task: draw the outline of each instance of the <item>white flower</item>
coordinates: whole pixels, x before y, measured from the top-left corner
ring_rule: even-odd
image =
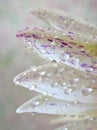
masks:
[[[78,121],[79,119],[79,123],[75,122],[56,130],[83,130],[87,130],[91,128],[96,130],[94,124],[97,119],[95,118],[91,121],[91,117],[96,117],[97,115],[97,97],[96,99],[97,91],[97,27],[88,25],[88,24],[78,21],[72,18],[67,15],[62,16],[45,10],[40,10],[38,11],[34,11],[30,13],[41,19],[49,25],[49,27],[45,29],[44,28],[36,27],[32,29],[28,28],[22,31],[18,32],[17,36],[25,41],[25,46],[33,49],[36,54],[38,53],[41,57],[51,59],[57,62],[54,63],[50,61],[51,63],[41,66],[36,66],[38,67],[33,66],[28,70],[20,74],[14,78],[14,83],[27,88],[31,91],[33,90],[43,94],[30,100],[21,106],[17,109],[17,113],[30,112],[51,114],[60,115],[67,115],[61,121],[67,120]],[[89,125],[90,121],[92,125]],[[83,127],[82,129],[81,124]],[[96,127],[97,129],[97,124]]]

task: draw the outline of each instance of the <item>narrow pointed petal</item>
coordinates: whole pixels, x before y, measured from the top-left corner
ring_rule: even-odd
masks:
[[[31,12],[31,14],[37,17],[38,18],[39,18],[45,22],[47,22],[45,23],[51,25],[51,27],[52,27],[59,31],[59,30],[64,31],[69,30],[78,32],[83,33],[85,33],[93,35],[97,35],[97,27],[92,25],[90,25],[81,20],[80,21],[75,18],[73,18],[65,13],[66,12],[61,12],[57,11],[57,14],[54,10],[53,12],[51,11],[40,9],[41,10],[36,10],[35,12],[35,10]]]
[[[30,68],[30,69],[22,73],[14,78],[14,82],[18,85],[25,87],[32,91],[33,90],[34,90],[41,93],[45,94],[50,95],[53,97],[55,97],[63,100],[72,101],[78,101],[86,103],[96,103],[97,101],[97,77],[92,75],[88,75],[87,73],[84,73],[73,68],[63,64],[51,63],[50,64],[36,67],[35,66]]]
[[[96,117],[94,118],[93,117],[83,120],[78,121],[70,123],[61,127],[54,129],[55,130],[96,130],[97,128],[97,118]]]
[[[93,41],[89,40],[90,42],[91,43],[86,43],[83,41],[81,41],[82,40],[84,40],[82,35],[81,39],[78,38],[74,41],[75,38],[71,38],[72,33],[70,32],[69,31],[69,35],[62,35],[59,31],[45,30],[38,28],[34,28],[33,30],[31,29],[25,30],[22,32],[18,32],[17,37],[21,38],[24,42],[24,45],[32,49],[38,54],[42,57],[47,59],[51,59],[51,58],[57,61],[57,62],[61,62],[68,65],[80,70],[85,71],[83,72],[87,72],[90,74],[97,75],[97,54],[96,56],[97,50],[97,43],[93,43]],[[78,43],[78,39],[79,39],[81,43]],[[86,38],[90,39],[88,37]],[[83,35],[85,35],[84,33]]]
[[[44,10],[40,10],[38,11],[32,11],[32,14],[40,18],[45,21],[47,22],[45,23],[52,23],[50,24],[54,27],[56,26],[57,28],[55,28],[56,31],[61,33],[61,36],[62,34],[64,38],[66,41],[66,39],[74,43],[86,45],[91,44],[91,47],[90,48],[88,47],[89,50],[92,46],[92,49],[94,45],[92,44],[95,43],[97,49],[97,26],[92,26],[87,24],[83,22],[83,23],[69,16],[63,14],[63,16],[61,16],[53,12],[53,13],[49,11]],[[97,57],[97,50],[94,51],[96,51],[95,55],[96,54]],[[60,29],[57,29],[58,27]]]
[[[95,104],[82,104],[80,103],[68,105],[70,106],[67,105],[71,103],[70,102],[61,100],[44,95],[40,95],[36,97],[31,99],[19,107],[16,112],[19,113],[23,113],[27,112],[32,113],[41,113],[48,114],[59,115],[63,115],[67,116],[63,118],[65,118],[65,120],[81,120],[91,116],[96,116],[97,114],[97,105]]]

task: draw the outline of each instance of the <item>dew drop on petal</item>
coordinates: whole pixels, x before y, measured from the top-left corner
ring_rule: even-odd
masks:
[[[74,81],[74,82],[78,82],[79,80],[79,78],[75,78]]]
[[[75,105],[79,102],[76,100],[74,101],[73,102],[72,100],[71,105]]]
[[[68,106],[68,107],[72,105],[69,103],[67,103],[66,106]]]
[[[39,72],[41,76],[45,75],[47,73],[44,71],[40,71],[42,72]]]
[[[64,72],[65,68],[61,67],[63,68],[58,68],[59,73]]]
[[[71,94],[73,90],[73,88],[71,87],[65,87],[64,89],[64,93],[67,94]]]
[[[93,89],[91,88],[83,88],[82,91],[82,95],[86,96],[90,95],[93,91]]]
[[[33,91],[36,87],[37,89],[37,85],[33,85],[35,84],[32,85],[27,88],[31,91]]]
[[[35,116],[36,113],[35,112],[31,112],[31,115],[34,116]]]
[[[43,79],[42,77],[38,77],[37,79],[40,83]]]
[[[41,102],[37,101],[35,103],[36,107],[38,105],[40,105],[40,103]]]
[[[51,84],[51,87],[57,87],[58,86],[58,82],[57,81],[53,81]]]
[[[50,77],[52,74],[52,72],[47,72],[46,75],[48,77]]]
[[[64,61],[65,60],[69,60],[70,56],[70,53],[68,52],[64,53],[63,51],[60,56],[60,58]]]
[[[78,66],[79,62],[79,60],[80,59],[76,58],[72,60],[72,64],[75,64],[73,65]]]
[[[37,71],[37,67],[33,65],[31,68],[32,71],[35,72]]]

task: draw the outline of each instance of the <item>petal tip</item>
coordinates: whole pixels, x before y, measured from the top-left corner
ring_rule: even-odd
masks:
[[[19,113],[17,114],[22,113],[22,110],[19,108],[21,107],[17,108],[16,113]]]

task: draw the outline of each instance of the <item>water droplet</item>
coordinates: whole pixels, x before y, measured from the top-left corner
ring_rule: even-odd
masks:
[[[32,66],[31,69],[32,71],[36,72],[37,71],[37,67],[36,66]]]
[[[74,89],[75,88],[69,87],[65,87],[64,89],[64,93],[67,94],[71,94]]]
[[[62,52],[60,55],[60,57],[63,61],[68,60],[69,60],[70,56],[70,53],[68,52]]]
[[[86,71],[93,71],[95,68],[92,66],[88,66],[86,69]]]
[[[44,76],[46,72],[44,71],[40,71],[42,72],[39,72],[41,76]]]
[[[30,91],[34,90],[37,86],[38,85],[34,85],[33,83],[33,85],[28,87],[28,88]]]
[[[73,63],[71,64],[75,64],[73,65],[78,66],[79,62],[79,60],[80,59],[76,58],[70,61]]]
[[[40,105],[40,103],[41,102],[37,101],[33,104],[37,106],[38,105]]]
[[[37,113],[33,112],[31,114],[32,116],[36,116],[34,115]]]
[[[69,103],[67,103],[66,106],[68,106],[68,107],[72,105]]]
[[[79,80],[79,78],[75,78],[74,81],[74,82],[78,82]]]
[[[27,41],[27,44],[30,45],[31,45],[31,41]]]
[[[79,102],[75,100],[76,101],[72,101],[71,104],[71,105],[75,105]]]
[[[62,86],[66,86],[66,82],[60,83],[62,84]]]
[[[28,48],[32,43],[32,42],[28,40],[24,40],[26,41],[23,41],[25,48]]]
[[[59,73],[60,72],[64,72],[65,68],[58,68]]]
[[[41,49],[40,52],[42,53],[46,53],[46,50],[45,49]]]
[[[70,56],[70,54],[69,53],[65,53],[64,58],[65,60],[69,60]]]
[[[48,72],[47,71],[46,76],[50,77],[52,74],[51,72]]]
[[[48,101],[48,98],[45,98],[45,101]]]
[[[53,81],[51,84],[51,87],[57,87],[58,86],[58,82],[57,81]]]
[[[91,88],[83,88],[82,91],[82,95],[86,96],[90,95],[93,91],[93,89]]]
[[[41,82],[43,79],[42,77],[38,77],[37,80]]]
[[[95,119],[92,117],[90,117],[89,120],[92,121]]]
[[[57,113],[60,113],[58,114],[62,113],[62,110],[57,110]]]

